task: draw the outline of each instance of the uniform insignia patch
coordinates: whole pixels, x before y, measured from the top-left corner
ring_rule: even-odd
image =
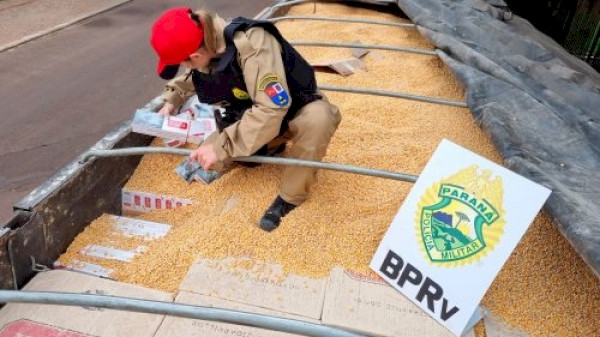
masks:
[[[235,86],[232,90],[233,93],[236,98],[242,100],[246,100],[251,98],[247,92],[236,87]]]
[[[265,92],[273,102],[278,106],[286,106],[289,102],[289,96],[283,87],[278,76],[272,73],[264,76],[261,80],[259,84],[259,89]]]

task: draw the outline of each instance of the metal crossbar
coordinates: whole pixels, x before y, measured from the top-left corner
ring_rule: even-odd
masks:
[[[330,42],[303,41],[290,41],[289,44],[296,46],[307,46],[330,47],[334,47],[339,48],[343,47],[352,48],[360,48],[371,49],[388,50],[395,51],[412,53],[426,55],[437,56],[437,53],[433,50],[420,49],[404,47],[381,45],[376,45],[357,43]]]
[[[268,21],[275,22],[286,20],[304,20],[327,21],[340,22],[361,23],[381,25],[393,26],[405,28],[415,28],[417,25],[410,23],[402,23],[389,21],[373,20],[366,19],[344,18],[333,17],[315,16],[284,16],[268,19]]]
[[[358,334],[335,328],[292,319],[282,318],[268,315],[251,313],[225,309],[166,302],[102,295],[81,294],[69,293],[0,290],[0,303],[16,302],[21,303],[32,303],[103,308],[146,313],[168,315],[186,318],[224,322],[273,330],[316,337],[369,337],[363,334]]]
[[[249,156],[245,157],[235,157],[231,159],[235,161],[292,166],[308,167],[311,168],[332,170],[377,177],[409,182],[416,182],[418,176],[397,172],[372,169],[357,166],[342,164],[288,158],[264,156]],[[189,156],[193,150],[158,147],[133,147],[129,148],[106,150],[90,150],[83,154],[78,162],[83,163],[87,162],[90,158],[97,157],[112,157],[138,155],[153,153],[162,153]]]
[[[305,3],[309,3],[328,2],[335,2],[335,0],[326,1],[306,0],[297,0],[293,1],[282,1],[279,3],[272,6],[270,7],[272,8],[276,8]],[[361,2],[376,4],[395,4],[396,2],[397,1],[391,0],[374,0],[372,1],[364,0]]]
[[[408,94],[400,92],[396,92],[390,91],[348,87],[338,86],[320,85],[318,89],[329,91],[336,91],[363,94],[392,97],[400,98],[424,102],[445,105],[465,108],[469,108],[466,102],[448,100],[437,98],[424,96],[420,96]]]

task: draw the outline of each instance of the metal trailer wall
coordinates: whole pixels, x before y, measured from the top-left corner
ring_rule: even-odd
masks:
[[[133,173],[142,157],[128,157],[97,160],[81,165],[78,158],[60,170],[28,195],[14,205],[15,212],[13,218],[0,229],[0,289],[19,289],[35,275],[34,264],[49,266],[64,252],[78,234],[93,220],[103,213],[119,214],[121,206],[121,188]],[[149,145],[151,137],[130,133],[129,121],[120,127],[103,138],[91,149],[106,149]]]

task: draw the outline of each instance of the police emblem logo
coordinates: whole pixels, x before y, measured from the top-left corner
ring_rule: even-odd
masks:
[[[232,90],[233,93],[236,98],[240,100],[247,100],[251,98],[247,92],[236,87],[235,86]]]
[[[490,170],[485,170],[479,175],[477,164],[462,170],[453,176],[436,183],[428,189],[419,202],[416,216],[417,238],[421,245],[427,259],[433,264],[443,265],[448,267],[469,264],[478,260],[494,249],[504,231],[503,188],[501,177],[492,178]]]
[[[264,76],[260,81],[259,86],[259,90],[263,91],[270,98],[272,102],[278,106],[286,106],[289,102],[289,95],[283,87],[278,76],[272,73]]]

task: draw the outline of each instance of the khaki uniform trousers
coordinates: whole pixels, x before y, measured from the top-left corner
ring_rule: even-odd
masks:
[[[295,116],[289,123],[288,128],[282,137],[277,138],[268,144],[269,149],[276,148],[284,142],[292,141],[287,151],[287,157],[306,160],[319,161],[325,156],[329,144],[341,121],[341,115],[337,106],[331,104],[324,95],[322,99],[309,103],[297,112]],[[287,166],[284,170],[279,193],[284,200],[295,205],[299,205],[307,199],[311,188],[314,183],[317,169],[294,166]]]

